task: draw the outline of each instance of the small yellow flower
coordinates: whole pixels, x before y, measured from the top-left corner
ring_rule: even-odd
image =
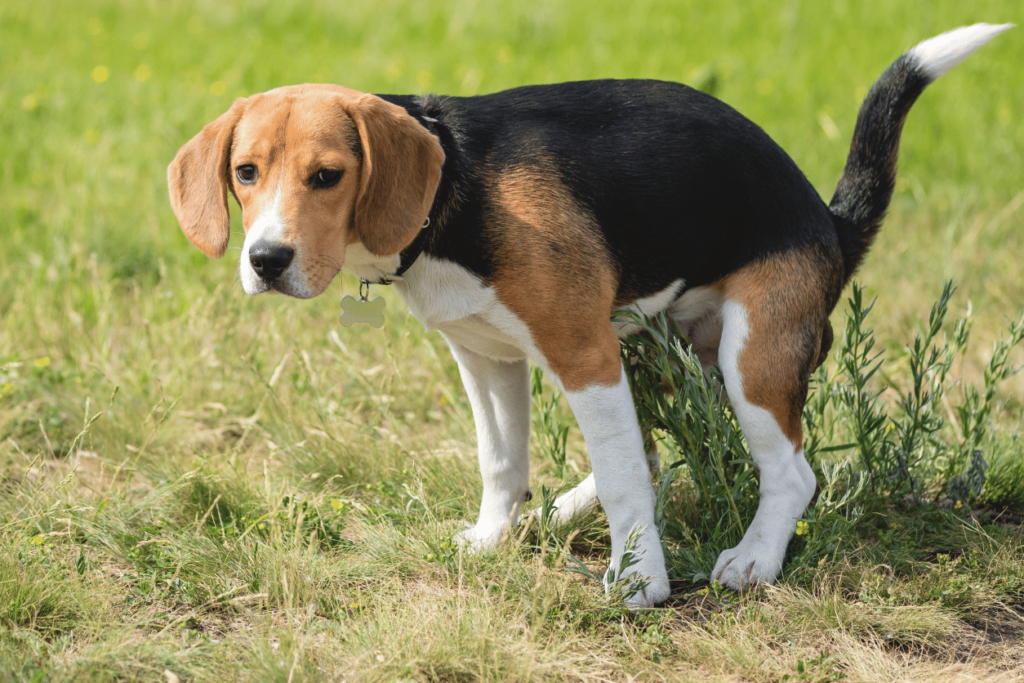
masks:
[[[218,80],[211,84],[209,90],[212,95],[217,96],[221,96],[226,92],[227,86],[226,81]]]
[[[1009,106],[1003,105],[998,111],[998,120],[1001,125],[1006,126],[1010,125],[1013,119],[1011,110]]]
[[[108,80],[110,73],[108,67],[101,65],[97,65],[92,71],[92,79],[97,83],[102,83]]]
[[[331,507],[337,511],[341,511],[345,507],[345,503],[339,499],[332,499],[330,502]]]
[[[796,535],[806,535],[809,531],[809,523],[805,521],[801,520],[797,522],[796,531]]]
[[[957,500],[953,508],[958,510],[963,507],[963,503],[961,500]]]
[[[398,62],[392,61],[384,68],[384,75],[387,81],[392,82],[396,81],[401,76],[403,71],[402,67]]]
[[[43,368],[48,366],[51,362],[51,359],[47,356],[45,356],[34,360],[34,365],[39,368]]]
[[[2,393],[5,394],[10,393],[13,389],[13,385],[9,382],[5,383],[2,389]]]
[[[31,540],[32,545],[42,545],[45,541],[45,537],[41,534],[34,536]]]
[[[149,79],[151,75],[151,71],[149,65],[141,64],[135,69],[134,73],[134,77],[138,82],[143,82]]]

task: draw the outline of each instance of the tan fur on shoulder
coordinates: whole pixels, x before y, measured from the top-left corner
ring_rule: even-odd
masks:
[[[494,205],[490,208],[492,223],[502,229],[496,237],[495,257],[497,268],[492,282],[499,300],[527,324],[535,343],[566,390],[573,391],[597,384],[614,385],[619,381],[621,372],[618,339],[610,322],[617,281],[614,265],[592,213],[580,204],[560,181],[552,163],[539,160],[534,166],[515,168],[489,180]]]

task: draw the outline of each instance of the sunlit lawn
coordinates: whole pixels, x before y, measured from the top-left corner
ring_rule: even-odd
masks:
[[[48,2],[0,4],[0,480],[0,679],[22,681],[183,680],[780,680],[1012,680],[1020,678],[1024,551],[1017,514],[927,507],[893,508],[890,522],[858,526],[846,553],[814,568],[790,567],[780,588],[738,597],[680,574],[669,608],[633,617],[605,600],[597,583],[564,570],[553,540],[528,534],[493,557],[466,557],[447,541],[480,503],[472,418],[451,357],[439,335],[425,332],[389,290],[386,328],[340,328],[337,298],[355,284],[346,277],[315,301],[245,296],[236,280],[240,225],[225,259],[212,262],[186,242],[168,206],[164,170],[179,146],[240,96],[291,83],[324,80],[371,92],[478,94],[523,84],[603,77],[650,77],[700,84],[763,126],[790,153],[826,199],[841,172],[859,103],[872,81],[905,47],[960,24],[1024,20],[1020,2],[544,2],[288,2]],[[878,302],[869,321],[889,360],[875,386],[907,387],[908,345],[948,278],[958,282],[950,316],[973,313],[973,337],[951,379],[980,381],[994,342],[1024,301],[1019,261],[1024,251],[1024,35],[1019,28],[1000,37],[926,91],[908,119],[900,159],[900,179],[888,221],[857,279]],[[998,390],[990,448],[1007,462],[1020,461],[1021,375]],[[565,467],[556,467],[539,436],[535,441],[534,484],[558,488],[588,470],[584,446],[573,426]],[[595,572],[607,556],[605,524],[594,514],[568,547]],[[961,385],[938,412],[953,422]],[[676,503],[695,502],[681,480]],[[554,411],[560,424],[572,424],[564,405]]]

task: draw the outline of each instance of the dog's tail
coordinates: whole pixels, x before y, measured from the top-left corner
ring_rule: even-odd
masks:
[[[829,207],[837,230],[845,267],[845,283],[860,264],[878,232],[894,188],[900,134],[908,112],[925,87],[965,59],[993,37],[1010,28],[1013,24],[993,25],[980,23],[950,31],[924,41],[903,54],[880,76],[866,97],[859,112],[847,162]]]

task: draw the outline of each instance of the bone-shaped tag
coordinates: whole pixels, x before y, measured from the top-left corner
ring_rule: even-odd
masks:
[[[340,317],[341,326],[350,327],[356,323],[367,323],[376,328],[384,327],[385,319],[383,313],[385,306],[385,300],[379,296],[369,300],[356,299],[350,295],[346,295],[341,300],[342,313]]]

